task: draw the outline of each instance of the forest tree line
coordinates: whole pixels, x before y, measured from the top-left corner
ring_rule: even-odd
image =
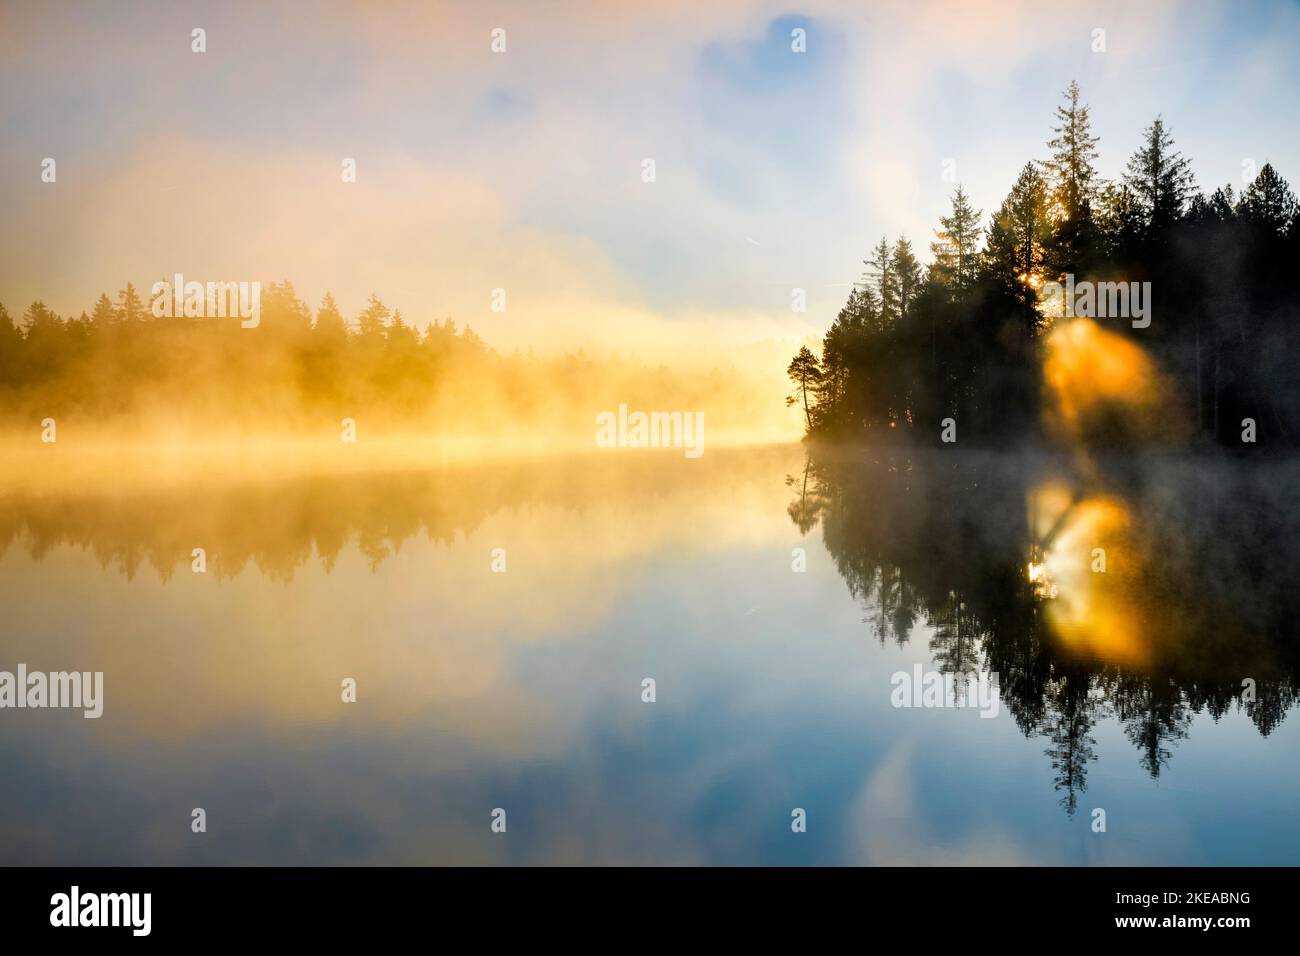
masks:
[[[1026,163],[1000,207],[986,221],[959,185],[929,247],[934,261],[923,267],[909,239],[882,239],[864,262],[866,269],[822,340],[820,356],[804,346],[787,368],[795,389],[786,401],[802,410],[809,435],[872,442],[901,435],[938,442],[943,419],[953,417],[965,438],[995,442],[1042,437],[1044,341],[1055,321],[1043,301],[1044,286],[1072,275],[1075,281],[1151,282],[1153,322],[1136,330],[1125,321],[1098,320],[1107,331],[1128,337],[1151,357],[1176,388],[1179,408],[1197,442],[1240,446],[1243,418],[1255,420],[1259,446],[1290,446],[1300,440],[1300,316],[1289,275],[1300,254],[1300,225],[1295,194],[1267,162],[1239,194],[1228,184],[1207,195],[1196,191],[1189,158],[1182,156],[1161,116],[1150,123],[1118,182],[1105,182],[1097,171],[1098,141],[1077,84],[1072,82],[1058,108],[1047,160]],[[1112,419],[1094,436],[1104,442],[1121,436],[1122,424]]]
[[[314,313],[286,280],[260,289],[260,318],[255,328],[242,327],[239,317],[155,317],[150,302],[129,282],[115,295],[101,294],[90,312],[66,319],[38,300],[15,319],[0,303],[0,424],[29,426],[47,417],[146,431],[157,425],[203,433],[228,426],[243,430],[316,429],[323,435],[337,433],[342,416],[364,416],[371,429],[503,434],[549,428],[571,435],[590,433],[598,410],[616,408],[620,402],[656,407],[708,409],[713,424],[750,426],[754,404],[734,398],[771,392],[733,367],[698,370],[676,369],[626,356],[596,356],[583,350],[554,356],[498,353],[469,328],[447,318],[418,329],[376,296],[349,322],[328,292]]]
[[[413,401],[417,379],[427,386],[444,367],[471,367],[487,361],[489,350],[471,330],[435,321],[421,334],[375,295],[350,327],[328,292],[314,316],[288,281],[263,288],[260,299],[261,321],[257,329],[243,329],[238,319],[207,317],[158,318],[130,281],[114,298],[101,293],[91,312],[64,319],[40,301],[31,303],[16,323],[0,303],[0,388],[9,392],[10,406],[22,405],[42,414],[71,413],[106,418],[130,415],[168,396],[173,407],[195,404],[201,412],[228,418],[236,402],[253,414],[276,414],[335,405],[371,406],[378,397],[388,406],[400,409]]]

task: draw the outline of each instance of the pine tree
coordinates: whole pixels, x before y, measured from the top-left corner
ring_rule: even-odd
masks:
[[[1210,198],[1208,205],[1210,213],[1220,221],[1230,221],[1235,215],[1234,189],[1230,183],[1223,187],[1217,188]]]
[[[310,330],[312,321],[309,306],[298,297],[291,281],[286,280],[279,283],[271,283],[262,291],[260,301],[260,320],[263,327],[276,332],[304,334]]]
[[[1047,143],[1053,154],[1042,164],[1050,184],[1050,196],[1054,226],[1052,237],[1048,245],[1047,272],[1057,280],[1068,273],[1089,274],[1102,252],[1099,229],[1094,217],[1094,207],[1100,184],[1094,164],[1099,155],[1096,148],[1099,138],[1092,133],[1088,107],[1080,103],[1080,92],[1077,83],[1072,81],[1065,93],[1066,105],[1057,107],[1056,114],[1059,124],[1052,129],[1056,135]]]
[[[95,304],[90,318],[93,325],[102,329],[116,322],[118,318],[118,312],[106,293],[101,293]]]
[[[1131,264],[1140,254],[1140,246],[1146,230],[1144,217],[1132,192],[1124,185],[1108,184],[1103,191],[1098,219],[1099,229],[1106,258],[1121,264]]]
[[[401,348],[413,348],[418,344],[419,336],[417,331],[405,323],[400,310],[396,310],[393,314],[387,335],[390,346]]]
[[[906,238],[900,237],[895,245],[892,257],[891,268],[896,282],[898,315],[900,322],[909,316],[912,305],[921,288],[921,266],[912,251],[910,243]]]
[[[129,323],[144,321],[150,315],[131,282],[127,282],[125,289],[119,291],[120,303],[117,314],[122,322]]]
[[[1062,220],[1078,220],[1094,200],[1097,186],[1097,175],[1094,164],[1099,155],[1096,147],[1100,138],[1092,134],[1088,106],[1080,104],[1080,92],[1077,82],[1072,81],[1064,94],[1067,105],[1057,107],[1056,112],[1060,125],[1053,127],[1055,135],[1047,144],[1053,156],[1042,164],[1052,186],[1052,199],[1056,214]]]
[[[37,379],[56,377],[61,369],[67,356],[68,339],[64,334],[64,322],[40,300],[30,305],[23,315],[25,337],[23,353],[23,367],[26,372]]]
[[[989,228],[985,254],[985,266],[989,277],[997,287],[1020,304],[1027,336],[1032,339],[1036,336],[1041,320],[1036,308],[1037,290],[1043,282],[1048,245],[1052,232],[1048,209],[1049,201],[1046,181],[1033,163],[1028,163],[1022,170],[1014,186],[995,215]]]
[[[382,302],[377,295],[372,293],[367,306],[358,317],[358,324],[361,336],[365,338],[383,337],[390,318],[390,311]]]
[[[1051,226],[1048,215],[1048,192],[1046,182],[1031,162],[1023,168],[1012,189],[993,218],[989,228],[984,263],[991,277],[1006,289],[1021,290],[1034,287],[1041,278]]]
[[[1140,214],[1146,241],[1159,241],[1181,216],[1188,196],[1193,188],[1193,176],[1190,169],[1190,161],[1173,148],[1173,142],[1160,117],[1158,116],[1144,132],[1144,145],[1130,158],[1123,178]]]
[[[870,271],[869,273],[876,283],[876,291],[879,305],[878,320],[881,328],[890,328],[899,318],[899,294],[897,277],[894,268],[892,251],[886,237],[882,237],[881,241],[872,254],[872,258],[864,261]]]
[[[789,377],[795,385],[795,391],[785,399],[787,406],[801,404],[805,413],[807,431],[812,432],[813,414],[809,395],[815,395],[824,375],[817,358],[806,346],[802,346],[788,367],[787,372]]]
[[[982,212],[972,208],[960,185],[952,197],[950,216],[940,218],[940,229],[935,230],[936,242],[931,243],[931,251],[935,258],[930,275],[948,290],[953,301],[963,301],[974,285],[978,270],[978,245]]]
[[[851,324],[859,330],[860,334],[880,328],[880,302],[876,292],[865,280],[855,285],[856,296],[851,296],[846,308],[850,308]]]
[[[853,334],[852,317],[858,292],[853,290],[846,305],[842,308],[823,338],[821,364],[823,375],[818,391],[818,408],[827,419],[838,419],[847,383],[850,354],[849,342]]]
[[[331,293],[327,292],[324,297],[317,314],[313,328],[315,333],[328,339],[346,339],[347,331],[346,323]]]
[[[1266,163],[1250,186],[1244,191],[1237,207],[1237,213],[1245,220],[1267,232],[1280,236],[1284,234],[1297,212],[1297,200],[1286,181],[1279,176],[1270,164]]]
[[[62,323],[58,316],[41,301],[37,300],[30,305],[24,314],[23,321],[26,334],[29,340],[34,337],[57,332],[61,327]]]

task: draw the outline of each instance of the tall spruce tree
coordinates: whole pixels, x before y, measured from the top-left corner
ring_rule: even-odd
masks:
[[[319,308],[313,327],[314,333],[326,339],[333,340],[342,340],[347,338],[347,328],[346,323],[331,293],[327,291]]]
[[[1042,165],[1049,182],[1054,228],[1048,251],[1047,269],[1057,278],[1068,273],[1088,274],[1101,253],[1098,229],[1092,212],[1100,183],[1094,164],[1099,155],[1097,147],[1100,138],[1092,133],[1088,106],[1081,104],[1078,84],[1073,80],[1064,93],[1065,104],[1057,107],[1056,114],[1059,125],[1053,127],[1054,136],[1047,144],[1053,154]]]
[[[121,321],[128,323],[143,321],[149,317],[150,313],[140,298],[135,288],[131,282],[127,282],[125,289],[119,291],[120,304],[118,314]]]
[[[920,265],[912,251],[910,241],[900,236],[894,247],[892,258],[892,271],[895,277],[897,292],[898,316],[901,321],[906,319],[921,288],[922,273]]]
[[[101,293],[95,304],[90,318],[93,325],[102,329],[112,324],[117,320],[118,314],[116,309],[106,293]]]
[[[1052,188],[1052,201],[1057,215],[1063,219],[1078,218],[1095,197],[1098,179],[1094,163],[1100,154],[1096,148],[1100,138],[1092,133],[1088,107],[1080,102],[1080,92],[1077,82],[1072,81],[1063,95],[1067,103],[1055,109],[1059,125],[1053,127],[1054,136],[1047,144],[1053,155],[1042,164]]]
[[[1157,117],[1144,132],[1144,143],[1130,159],[1123,177],[1125,185],[1132,195],[1141,220],[1145,240],[1158,243],[1182,214],[1186,201],[1193,188],[1194,178],[1190,169],[1190,161],[1173,148],[1173,141],[1161,117]]]
[[[974,210],[959,184],[952,198],[950,215],[940,218],[940,228],[935,230],[936,240],[930,247],[934,260],[930,276],[947,290],[952,301],[962,302],[976,283],[979,261],[978,249],[982,211]]]
[[[990,280],[1005,294],[1020,304],[1026,333],[1031,340],[1037,334],[1040,318],[1036,310],[1037,290],[1044,280],[1048,244],[1052,234],[1047,183],[1035,165],[1029,162],[1022,170],[1010,192],[995,215],[989,228],[985,254],[985,266]]]
[[[875,280],[878,305],[878,321],[882,329],[890,328],[895,324],[899,316],[899,294],[897,276],[894,268],[893,253],[886,237],[882,237],[881,241],[872,253],[872,257],[864,262],[868,267],[869,275]]]

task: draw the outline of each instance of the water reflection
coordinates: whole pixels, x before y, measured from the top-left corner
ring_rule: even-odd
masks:
[[[820,516],[825,543],[852,594],[867,608],[876,640],[906,645],[925,626],[933,661],[954,675],[986,670],[998,673],[1004,699],[1024,735],[1044,739],[1063,809],[1073,816],[1097,755],[1093,730],[1102,720],[1117,719],[1146,773],[1158,779],[1198,712],[1218,718],[1238,710],[1267,737],[1297,701],[1299,595],[1291,579],[1300,562],[1300,504],[1297,466],[1172,457],[1089,459],[1083,468],[1070,458],[983,453],[819,451],[810,457],[788,513],[804,531]]]
[[[677,863],[1280,862],[1294,856],[1297,728],[1281,720],[1295,698],[1294,604],[1285,569],[1296,567],[1296,477],[1288,466],[1240,468],[1172,460],[1096,464],[1109,481],[1083,480],[1061,461],[994,454],[833,455],[789,447],[708,452],[701,460],[645,453],[343,472],[148,475],[123,471],[91,481],[32,472],[0,494],[0,668],[104,670],[105,716],[92,722],[64,712],[0,711],[0,863]],[[1002,675],[1000,717],[892,708],[890,674],[932,662],[954,675],[987,668]],[[1092,839],[1085,808],[1101,804],[1120,822],[1103,843]],[[491,808],[509,809],[508,839],[490,833]],[[188,831],[194,806],[208,810],[207,840]],[[340,703],[342,677],[358,680],[358,703]],[[791,807],[808,810],[808,832],[790,832]],[[641,680],[657,678],[658,703],[641,703]],[[1239,704],[1242,678],[1257,681],[1257,701]],[[191,573],[194,547],[206,549],[207,573]],[[1105,547],[1106,573],[1091,572],[1092,549]],[[490,571],[496,547],[507,552],[507,573]],[[794,573],[794,549],[803,550],[807,573]]]

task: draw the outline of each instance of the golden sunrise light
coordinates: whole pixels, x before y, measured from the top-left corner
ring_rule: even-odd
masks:
[[[934,893],[948,889],[1030,942],[1137,928],[1287,928],[1282,878],[1300,859],[1300,588],[1300,307],[1291,282],[1300,249],[1300,6],[1293,0],[743,0],[628,2],[581,0],[0,0],[0,860],[15,884],[0,900],[5,943],[155,938],[163,945],[383,946],[438,921],[467,938],[566,921],[587,942],[584,906],[637,937],[675,930],[718,892],[677,894],[669,907],[623,884],[633,867],[698,868],[724,892],[742,868],[774,869],[751,898],[788,924],[795,880],[816,867],[826,913],[875,897],[906,926],[931,925]]]

